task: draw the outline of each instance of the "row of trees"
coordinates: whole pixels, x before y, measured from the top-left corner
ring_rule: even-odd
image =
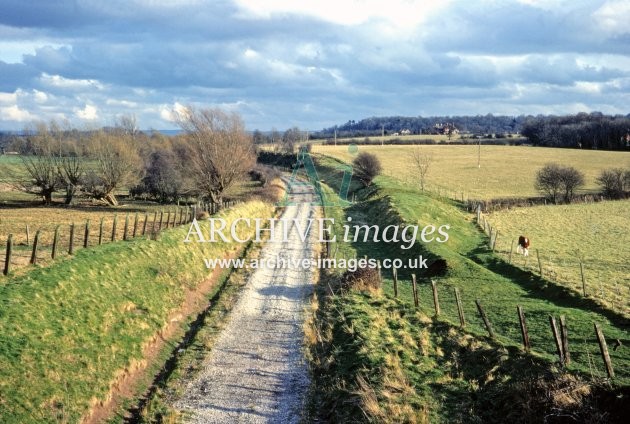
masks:
[[[584,113],[564,116],[546,116],[530,117],[523,123],[522,134],[534,145],[554,147],[566,147],[592,149],[619,150],[630,150],[630,116],[614,116],[604,115],[598,112],[588,114]]]
[[[402,116],[374,117],[367,118],[357,121],[351,120],[341,125],[330,127],[314,133],[311,137],[321,139],[332,138],[336,132],[338,137],[362,137],[379,136],[383,133],[389,135],[407,129],[413,134],[438,134],[436,124],[444,124],[451,125],[461,131],[476,134],[511,134],[519,132],[527,116],[497,116],[489,114],[473,116],[458,116],[406,117]]]
[[[52,203],[54,193],[63,191],[65,203],[70,204],[78,193],[111,205],[117,205],[116,192],[127,188],[132,195],[150,197],[163,202],[175,201],[182,197],[193,197],[221,204],[225,194],[240,181],[244,179],[254,166],[256,157],[252,137],[248,134],[240,116],[215,109],[200,109],[188,108],[178,115],[178,123],[185,133],[175,137],[166,137],[156,133],[149,135],[136,131],[135,118],[122,119],[115,127],[85,132],[60,127],[57,123],[41,124],[25,134],[11,146],[20,150],[22,166],[11,169],[10,182],[24,192],[40,195],[45,203]]]
[[[576,168],[569,166],[565,166],[555,163],[551,163],[546,165],[537,172],[535,184],[536,189],[546,196],[555,203],[561,202],[570,203],[574,198],[576,190],[584,186],[585,180],[584,174]],[[595,181],[600,185],[603,195],[610,199],[616,199],[625,198],[630,189],[630,169],[614,168],[610,168],[602,171]]]

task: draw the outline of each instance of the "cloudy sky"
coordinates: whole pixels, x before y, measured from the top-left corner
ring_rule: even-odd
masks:
[[[284,129],[294,125],[313,130],[363,117],[391,115],[522,114],[564,114],[585,111],[630,114],[630,2],[617,0],[386,0],[0,0],[0,129],[20,130],[34,121],[68,121],[77,128],[110,125],[121,115],[136,115],[140,128],[173,129],[172,112],[183,105],[216,106],[241,112],[249,129]]]

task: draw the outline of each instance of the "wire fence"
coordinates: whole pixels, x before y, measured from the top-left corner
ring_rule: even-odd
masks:
[[[41,265],[49,263],[59,258],[74,255],[77,250],[114,242],[130,240],[139,237],[155,237],[160,231],[189,223],[202,212],[213,215],[226,208],[230,208],[240,202],[230,201],[220,204],[204,203],[183,207],[171,207],[165,210],[159,210],[120,214],[115,213],[106,215],[96,220],[89,219],[83,222],[59,225],[52,223],[43,223],[35,228],[25,225],[24,230],[19,233],[12,233],[7,235],[5,244],[0,249],[0,264],[2,264],[2,274],[6,276],[16,269],[37,264]]]
[[[593,261],[582,260],[575,257],[558,256],[548,251],[541,249],[529,249],[527,256],[518,252],[518,235],[512,234],[502,234],[478,208],[477,213],[477,223],[481,229],[488,237],[488,244],[495,254],[508,263],[526,271],[535,273],[544,278],[570,290],[577,295],[594,300],[601,305],[627,317],[630,317],[630,263],[612,259]]]

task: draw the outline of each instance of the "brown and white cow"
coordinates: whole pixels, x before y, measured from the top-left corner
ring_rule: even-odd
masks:
[[[528,256],[529,252],[530,241],[528,237],[521,235],[518,240],[517,253],[521,253],[525,256]]]

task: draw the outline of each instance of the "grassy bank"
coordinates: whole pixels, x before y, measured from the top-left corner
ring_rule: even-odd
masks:
[[[330,211],[343,219],[352,215],[353,222],[384,226],[392,224],[450,225],[448,243],[420,243],[406,251],[391,243],[351,243],[340,248],[348,255],[405,259],[423,255],[432,261],[439,258],[446,260],[447,268],[443,275],[429,275],[423,270],[400,270],[399,297],[394,299],[391,274],[385,269],[382,291],[372,293],[353,293],[331,296],[329,286],[334,287],[339,275],[324,275],[318,312],[310,333],[315,377],[320,394],[316,395],[317,409],[326,411],[331,421],[418,422],[471,422],[538,421],[557,408],[585,419],[601,412],[589,406],[612,393],[626,392],[630,379],[630,350],[625,346],[628,341],[628,320],[588,300],[580,299],[550,282],[505,263],[489,251],[486,237],[476,228],[472,217],[454,203],[427,196],[393,178],[380,177],[373,188],[357,190],[356,194],[360,202],[347,208]],[[610,392],[589,380],[602,381],[605,371],[593,330],[594,321],[601,325],[609,343],[618,338],[624,346],[610,352],[617,375]],[[548,320],[549,315],[567,317],[570,355],[569,374],[564,374],[556,363],[555,349]],[[522,349],[516,310],[518,304],[525,310],[533,352],[527,355]],[[332,159],[320,158],[323,178],[334,187],[336,163]],[[477,312],[475,299],[481,300],[497,337],[491,340]],[[460,330],[453,289],[460,289],[467,327]],[[418,275],[420,307],[413,307],[410,279],[412,271]],[[437,283],[441,312],[436,318],[430,282],[433,278]],[[565,392],[576,394],[562,406],[556,397]]]
[[[79,251],[73,259],[57,262],[46,268],[33,269],[24,275],[2,280],[0,288],[0,421],[8,423],[35,422],[76,422],[84,418],[91,408],[106,400],[120,376],[142,365],[144,346],[173,320],[184,323],[185,318],[176,314],[200,283],[209,276],[202,258],[217,258],[236,253],[242,245],[235,243],[182,243],[187,227],[162,232],[157,240],[138,239],[128,242],[114,243]],[[228,222],[243,215],[264,217],[272,214],[273,206],[260,202],[248,202],[222,213]]]

